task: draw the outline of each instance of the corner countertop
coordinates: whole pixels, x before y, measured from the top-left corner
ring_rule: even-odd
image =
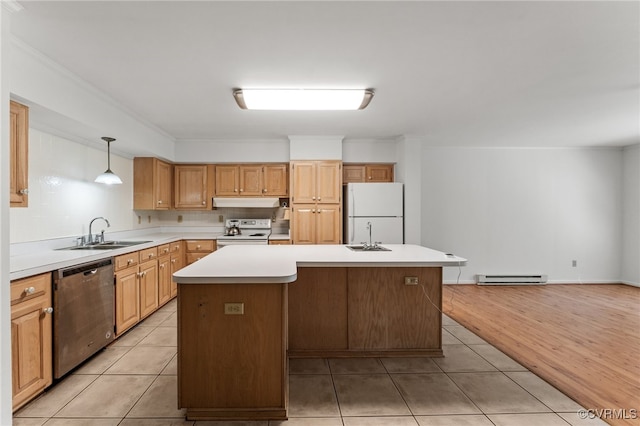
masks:
[[[10,280],[13,280],[48,272],[63,268],[116,256],[185,239],[215,239],[222,234],[213,232],[156,232],[141,234],[125,238],[118,238],[119,241],[145,241],[144,243],[118,249],[108,250],[61,250],[44,245],[40,247],[37,246],[25,252],[10,256]]]
[[[223,284],[246,283],[288,283],[297,280],[297,267],[437,267],[462,266],[466,265],[466,259],[416,245],[383,245],[392,251],[368,252],[354,252],[344,245],[244,245],[242,246],[227,246],[200,260],[176,272],[172,279],[179,284]]]

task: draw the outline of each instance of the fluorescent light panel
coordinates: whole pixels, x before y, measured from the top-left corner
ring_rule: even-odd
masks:
[[[237,103],[242,109],[261,110],[353,110],[364,109],[369,103],[374,94],[373,90],[367,89],[236,89],[233,93]]]

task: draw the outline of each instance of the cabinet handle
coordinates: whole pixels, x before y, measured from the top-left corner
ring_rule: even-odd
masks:
[[[43,311],[44,314],[52,314],[54,310],[53,307],[46,307],[48,308],[44,308]]]
[[[241,188],[240,191],[241,192],[243,192],[245,190]]]
[[[317,212],[319,214],[323,211],[320,209],[318,209]]]
[[[165,264],[163,264],[159,265],[160,270],[161,269],[164,269],[165,268]]]
[[[154,256],[153,252],[152,254],[151,252],[148,256],[149,258],[153,258]]]
[[[19,189],[18,194],[23,195],[28,195],[29,193],[29,192],[28,188],[25,188],[20,190]]]
[[[238,189],[236,188],[235,187],[234,192],[238,192]]]
[[[32,287],[25,288],[24,293],[28,295],[34,294],[36,290],[35,287],[32,286]]]
[[[262,191],[263,193],[267,193],[267,189],[263,189]]]
[[[174,264],[176,263],[176,259],[171,259],[171,263],[175,263]]]
[[[314,209],[312,209],[312,213],[316,213],[316,210]]]
[[[372,177],[370,176],[367,178],[370,180],[372,180]]]
[[[321,201],[321,198],[319,197],[318,196],[317,201]]]
[[[315,202],[316,198],[315,195],[314,197],[313,195],[312,200],[314,200]]]
[[[202,201],[202,205],[206,205],[206,201]]]
[[[196,248],[199,249],[201,248],[201,245],[197,245]]]
[[[167,248],[166,247],[163,251],[164,253],[168,253],[170,250]]]
[[[158,204],[162,204],[163,202],[164,201],[160,200],[159,199]]]
[[[127,261],[127,265],[129,265],[133,263],[133,259],[128,259]]]

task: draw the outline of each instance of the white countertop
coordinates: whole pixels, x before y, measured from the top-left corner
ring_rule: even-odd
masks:
[[[126,238],[118,238],[119,241],[150,241],[146,243],[113,250],[58,250],[47,246],[43,243],[41,249],[34,242],[34,248],[29,251],[10,256],[10,281],[71,266],[116,256],[184,239],[216,239],[221,233],[193,232],[154,232],[156,233],[141,234]]]
[[[209,283],[220,284],[243,283],[288,283],[296,280],[298,267],[434,267],[465,266],[466,259],[455,256],[449,256],[442,252],[416,245],[385,245],[392,251],[369,252],[354,252],[345,245],[259,245],[227,246],[176,272],[172,279],[179,284],[200,284]]]

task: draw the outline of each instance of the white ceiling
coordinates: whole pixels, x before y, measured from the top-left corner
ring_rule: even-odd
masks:
[[[640,142],[640,2],[534,2],[322,1],[318,2],[124,1],[22,1],[23,10],[11,16],[11,32],[25,43],[45,54],[178,140],[284,138],[288,135],[343,135],[349,139],[389,139],[404,135],[421,137],[430,145],[489,146],[621,146]],[[232,97],[233,87],[371,87],[377,92],[367,110],[347,112],[275,112],[239,110]]]

